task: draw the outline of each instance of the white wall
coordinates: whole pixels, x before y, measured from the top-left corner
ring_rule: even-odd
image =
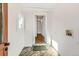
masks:
[[[17,26],[17,22],[16,22],[19,18],[18,17],[21,12],[22,15],[21,10],[22,9],[17,8],[15,4],[8,4],[8,40],[10,43],[10,45],[8,51],[8,55],[11,56],[18,56],[23,48],[24,48],[24,31],[22,31],[18,29],[17,28],[16,24]]]
[[[79,4],[58,4],[58,6],[57,6],[53,9],[51,9],[53,10],[49,12],[48,17],[48,21],[47,19],[48,23],[48,29],[50,33],[52,40],[53,40],[58,43],[58,50],[61,56],[62,55],[67,55],[65,56],[69,55],[67,56],[72,55],[79,55]],[[65,30],[68,29],[69,29],[73,31],[73,36],[71,37],[67,37],[65,34]]]
[[[29,47],[32,46],[34,38],[32,37],[34,36],[33,33],[33,26],[34,22],[33,21],[33,17],[31,12],[26,12],[28,11],[24,12],[25,17],[24,15],[25,19],[25,27],[24,40],[24,45],[25,47]]]

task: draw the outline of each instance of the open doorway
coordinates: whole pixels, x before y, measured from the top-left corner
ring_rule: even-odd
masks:
[[[41,15],[36,15],[37,27],[37,36],[35,38],[35,43],[45,43],[45,37],[43,33],[44,33],[43,28],[44,30],[44,25],[45,17]]]

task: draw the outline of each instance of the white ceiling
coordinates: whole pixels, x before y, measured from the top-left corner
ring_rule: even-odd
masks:
[[[50,9],[56,7],[56,3],[21,3],[17,4],[21,7],[22,7],[35,8],[46,9]]]
[[[30,8],[41,9],[45,9],[50,10],[56,8],[64,7],[69,6],[73,6],[78,5],[79,7],[79,4],[75,4],[71,3],[67,4],[69,3],[13,3],[13,5],[17,6],[17,7],[25,9],[26,8]],[[11,4],[11,3],[10,2],[10,4]]]
[[[32,9],[37,10],[42,10],[46,11],[44,10],[48,11],[52,11],[53,9],[53,11],[57,9],[57,8],[61,9],[62,7],[66,8],[64,7],[69,7],[69,8],[74,6],[75,8],[75,5],[78,9],[79,7],[78,8],[79,4],[75,4],[71,3],[67,4],[69,3],[15,3],[11,4],[10,2],[10,5],[13,5],[15,8],[15,6],[19,8],[17,9],[21,8],[24,12],[25,11],[28,9],[26,8],[31,8],[32,11]],[[31,9],[29,9],[29,10],[30,10]]]

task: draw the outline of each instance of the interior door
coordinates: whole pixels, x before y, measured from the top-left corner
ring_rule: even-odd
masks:
[[[6,3],[0,3],[0,56],[7,56],[8,54],[8,44],[9,46],[8,39],[8,4]]]

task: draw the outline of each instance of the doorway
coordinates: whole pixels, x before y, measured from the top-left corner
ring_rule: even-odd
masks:
[[[41,15],[36,15],[37,28],[37,36],[35,38],[35,43],[40,43],[38,44],[45,43],[45,37],[43,33],[44,33],[43,28],[44,30],[44,25],[45,17]]]

